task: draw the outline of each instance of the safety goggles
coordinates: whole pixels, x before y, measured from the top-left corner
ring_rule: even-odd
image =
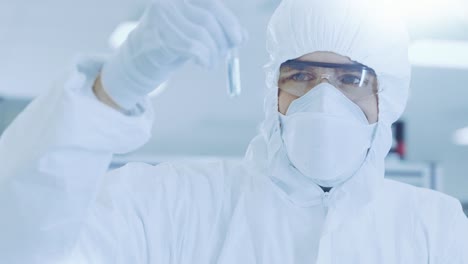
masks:
[[[354,102],[370,96],[378,94],[382,90],[379,90],[376,74],[374,70],[362,64],[343,64],[319,62],[290,60],[282,64],[280,68],[279,87],[281,90],[298,97],[305,95],[309,91],[316,86],[326,80]]]

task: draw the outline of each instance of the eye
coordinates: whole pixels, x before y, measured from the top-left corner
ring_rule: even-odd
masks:
[[[350,74],[342,76],[340,80],[343,84],[347,85],[351,85],[356,86],[360,84],[361,82],[361,77],[360,77],[353,75]]]
[[[310,81],[315,79],[315,76],[311,75],[313,74],[308,73],[300,72],[302,73],[298,73],[291,76],[290,79],[296,81],[301,82],[305,82]]]

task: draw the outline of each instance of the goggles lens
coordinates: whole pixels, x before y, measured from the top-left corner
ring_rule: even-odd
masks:
[[[338,89],[350,99],[354,101],[362,99],[379,93],[376,73],[373,69],[361,64],[341,64],[318,62],[291,60],[282,64],[280,68],[279,88],[284,91],[297,97],[301,97],[324,80],[326,80]]]

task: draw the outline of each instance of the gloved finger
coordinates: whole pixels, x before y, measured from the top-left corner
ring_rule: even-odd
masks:
[[[219,1],[211,1],[207,6],[208,10],[212,12],[216,17],[229,41],[231,48],[239,46],[244,42],[244,29],[241,25],[237,17],[226,7]]]
[[[169,16],[168,23],[173,25],[173,33],[179,35],[184,42],[181,48],[187,50],[181,50],[181,52],[189,53],[196,59],[198,64],[206,67],[210,67],[218,56],[218,48],[217,44],[206,29],[194,23],[185,17],[181,10],[173,6],[170,11]]]
[[[200,66],[206,68],[213,68],[214,66],[215,60],[212,56],[210,50],[206,48],[207,47],[202,44],[204,43],[197,42],[193,42],[190,49],[190,53],[195,63]]]
[[[207,11],[207,10],[187,1],[189,11],[187,15],[189,19],[193,21],[199,25],[207,30],[217,44],[219,51],[229,48],[229,43],[220,24],[213,14]]]
[[[194,40],[186,34],[180,29],[180,24],[177,20],[174,24],[173,12],[161,12],[158,21],[159,22],[158,26],[166,29],[160,33],[159,36],[161,40],[167,43],[174,43],[170,46],[164,48],[171,51],[169,53],[175,53],[178,57],[187,59],[195,59],[197,64],[204,65],[209,65],[211,60],[210,55],[210,50],[205,45]]]

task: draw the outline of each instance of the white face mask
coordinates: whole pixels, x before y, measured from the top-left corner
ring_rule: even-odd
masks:
[[[376,124],[370,125],[366,117],[361,109],[333,86],[327,83],[322,83],[314,88],[305,95],[292,102],[286,116],[280,114],[283,143],[291,163],[300,173],[309,178],[317,184],[324,187],[333,187],[344,182],[353,176],[365,161],[375,132]]]

